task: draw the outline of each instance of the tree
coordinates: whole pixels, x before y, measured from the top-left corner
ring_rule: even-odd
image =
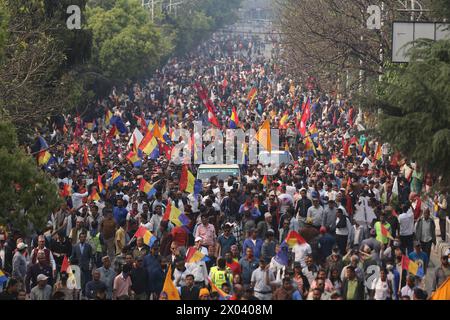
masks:
[[[21,140],[43,120],[51,116],[73,108],[80,102],[73,99],[76,95],[78,75],[75,69],[79,64],[86,60],[90,51],[90,35],[82,30],[72,32],[66,28],[66,11],[64,5],[69,3],[84,6],[84,0],[65,0],[54,3],[54,0],[0,0],[0,12],[5,11],[9,18],[7,24],[6,41],[4,46],[5,58],[0,63],[0,110],[6,111],[12,121],[19,131]],[[0,30],[0,38],[5,38]]]
[[[166,11],[162,20],[163,24],[163,30],[167,32],[171,35],[174,34],[175,52],[176,55],[182,55],[187,53],[198,46],[201,42],[213,33],[224,26],[233,24],[237,18],[237,9],[241,6],[242,0],[196,0],[183,3],[183,14],[174,15],[170,14]]]
[[[60,205],[57,187],[44,172],[39,170],[32,158],[28,155],[19,147],[16,132],[14,126],[3,118],[0,121],[0,213],[0,225],[10,225],[27,233],[29,227],[34,227],[39,229],[44,227],[47,221],[47,215]]]
[[[2,60],[4,52],[4,47],[6,43],[7,37],[7,29],[9,21],[9,18],[6,9],[2,3],[0,3],[0,64]]]
[[[180,55],[188,52],[197,46],[201,41],[207,37],[212,33],[214,20],[210,17],[206,16],[204,12],[200,11],[194,11],[191,16],[184,15],[179,17],[174,23],[174,25],[177,31],[175,43],[176,45],[176,53]]]
[[[364,83],[365,79],[376,78],[383,73],[384,63],[390,55],[391,49],[391,37],[392,29],[391,22],[395,20],[408,20],[408,13],[397,11],[399,4],[399,0],[278,0],[278,8],[287,64],[295,77],[303,81],[310,76],[314,76],[325,89],[335,89],[338,81],[347,89],[355,89]],[[369,16],[367,10],[370,5],[376,5],[380,6],[384,5],[383,19],[385,23],[381,30],[370,30],[366,27]],[[361,69],[364,73],[360,83],[359,73]],[[383,51],[383,56],[379,56],[381,47]],[[426,19],[425,13],[422,18]]]
[[[447,0],[431,0],[431,7],[433,11],[433,13],[438,19],[442,19],[447,18],[445,19],[450,19],[450,2]]]
[[[140,78],[151,73],[160,63],[161,59],[170,53],[172,49],[171,44],[171,39],[162,38],[160,31],[155,28],[151,22],[148,12],[141,5],[140,1],[136,0],[117,0],[114,6],[111,10],[106,10],[100,7],[88,8],[88,26],[92,31],[93,35],[92,64],[99,66],[105,76],[119,81],[129,78]]]
[[[442,178],[442,184],[448,187],[450,180],[450,126],[450,81],[450,40],[443,40],[435,42],[427,40],[419,40],[410,52],[411,61],[405,68],[397,68],[393,71],[393,75],[383,82],[381,93],[378,97],[374,92],[365,98],[361,98],[361,106],[375,113],[379,113],[378,117],[377,132],[396,149],[410,159],[417,161],[420,167]]]

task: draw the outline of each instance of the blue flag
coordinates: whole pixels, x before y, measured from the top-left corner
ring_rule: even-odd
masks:
[[[111,125],[115,125],[119,131],[123,134],[128,132],[128,130],[120,117],[116,116],[113,116],[110,121]]]

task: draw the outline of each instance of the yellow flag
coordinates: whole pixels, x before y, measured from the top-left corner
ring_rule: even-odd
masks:
[[[270,121],[267,119],[262,125],[259,130],[256,136],[256,137],[258,141],[267,151],[271,152],[271,138]]]
[[[168,300],[181,300],[179,293],[173,282],[171,278],[172,272],[171,268],[171,264],[169,264],[169,266],[162,291],[166,293],[168,298]]]
[[[450,277],[448,277],[446,281],[432,294],[431,299],[432,300],[450,300]]]

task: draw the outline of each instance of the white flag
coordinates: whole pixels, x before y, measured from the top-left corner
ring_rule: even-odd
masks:
[[[139,146],[139,145],[143,139],[144,138],[141,132],[136,128],[135,129],[132,135],[128,144],[128,146],[132,146],[131,145],[133,142],[133,136],[137,137],[136,138],[136,142],[138,146]]]
[[[94,137],[92,133],[91,134],[90,141],[93,145],[97,144],[97,142]]]
[[[397,182],[398,178],[396,176],[395,178],[392,189],[392,195],[394,195],[398,196],[399,192],[398,185],[398,180]]]

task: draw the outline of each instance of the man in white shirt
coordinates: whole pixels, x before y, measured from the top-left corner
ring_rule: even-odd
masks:
[[[412,275],[408,276],[406,285],[401,289],[401,296],[409,296],[411,300],[413,300],[415,285],[415,280],[414,276],[410,276]]]
[[[286,192],[286,186],[282,186],[281,191],[282,189],[282,193],[278,196],[278,198],[280,202],[280,214],[282,214],[286,213],[287,209],[294,204],[294,200],[292,196]]]
[[[348,217],[343,212],[342,208],[338,208],[336,214],[336,239],[337,245],[339,248],[341,254],[344,255],[346,251],[347,247],[348,239],[352,227]]]
[[[297,244],[293,247],[292,251],[294,254],[294,261],[300,263],[302,268],[306,267],[306,262],[305,260],[308,255],[312,254],[312,250],[310,245],[308,243],[305,243],[301,244]]]
[[[414,214],[412,208],[408,205],[404,205],[402,208],[402,212],[398,217],[400,228],[399,235],[400,233],[400,240],[402,252],[408,254],[413,251],[414,223]]]
[[[260,300],[272,300],[272,287],[275,283],[275,278],[274,274],[270,271],[268,263],[265,259],[261,257],[260,260],[259,268],[253,271],[251,278],[251,284],[254,289],[254,296]]]
[[[88,196],[88,192],[87,191],[84,193],[80,193],[76,192],[72,194],[72,205],[74,209],[78,209],[79,208],[83,205],[83,201],[82,200],[83,198]]]
[[[192,275],[194,275],[195,283],[195,284],[199,286],[203,286],[203,284],[207,285],[208,283],[208,275],[207,268],[205,262],[206,261],[199,261],[195,262],[185,263],[186,268],[190,270]],[[198,237],[195,240],[195,250],[199,250],[202,254],[207,255],[208,253],[207,249],[205,247],[201,246],[202,238]],[[194,248],[189,249],[194,251]]]
[[[319,203],[319,198],[315,197],[313,197],[312,204],[313,202],[313,206],[310,207],[307,212],[307,218],[311,218],[313,226],[317,228],[320,228],[323,218],[323,208]]]

